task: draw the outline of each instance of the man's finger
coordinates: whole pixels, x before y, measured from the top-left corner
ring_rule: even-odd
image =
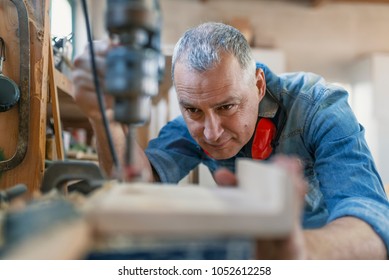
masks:
[[[217,170],[216,170],[213,175],[215,182],[220,186],[237,186],[237,179],[235,175],[229,170],[226,168],[221,168]]]

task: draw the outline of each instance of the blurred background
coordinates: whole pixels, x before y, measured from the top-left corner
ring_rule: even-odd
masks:
[[[366,129],[366,136],[385,185],[389,182],[389,148],[386,144],[389,138],[389,128],[386,124],[389,120],[389,111],[387,107],[389,99],[389,35],[389,1],[337,0],[238,0],[159,0],[163,17],[162,30],[162,46],[168,66],[173,46],[185,30],[204,21],[220,21],[231,24],[241,30],[251,43],[256,59],[267,64],[277,73],[299,71],[314,72],[321,75],[329,82],[337,83],[345,87],[350,93],[349,100],[360,122]],[[67,47],[63,50],[70,61],[78,54],[82,52],[86,44],[85,24],[80,1],[70,0],[53,0],[51,9],[52,21],[51,28],[53,37],[64,38]],[[169,68],[168,69],[159,99],[155,101],[151,123],[140,133],[143,143],[155,136],[160,126],[179,113],[171,89]],[[105,19],[106,1],[88,0],[94,39],[101,39],[106,37]],[[64,101],[60,112],[63,116],[64,129],[69,131],[82,122],[82,117],[72,111],[72,105],[67,106]],[[67,63],[62,64],[60,71],[67,75]],[[91,142],[94,137],[87,133],[88,137],[82,137],[83,141]],[[86,133],[72,131],[76,135],[83,135]],[[89,131],[86,124],[82,129]]]

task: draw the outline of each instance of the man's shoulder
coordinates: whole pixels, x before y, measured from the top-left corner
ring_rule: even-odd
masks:
[[[301,90],[305,90],[307,91],[313,88],[314,87],[324,87],[328,84],[327,83],[323,77],[317,74],[310,72],[305,72],[302,71],[298,72],[293,72],[283,73],[279,75],[279,77],[284,85],[286,85],[290,88],[297,88]]]
[[[292,95],[297,94],[311,94],[315,90],[322,89],[326,87],[327,83],[323,77],[317,74],[310,72],[298,71],[300,72],[286,72],[278,74],[274,73],[267,65],[257,62],[256,66],[264,71],[267,86],[273,93],[277,94],[277,92],[287,92]]]
[[[280,82],[282,90],[281,91],[287,92],[289,96],[293,96],[297,98],[301,98],[314,103],[320,102],[329,98],[334,100],[341,99],[347,96],[348,94],[347,90],[340,86],[332,83],[327,82],[323,77],[317,74],[309,72],[295,72],[293,73],[287,73],[280,75]]]
[[[187,127],[185,122],[182,116],[183,115],[180,115],[171,120],[167,122],[167,126],[168,125],[172,127],[182,128],[185,127],[185,128]]]
[[[177,137],[181,137],[190,138],[190,134],[188,130],[187,126],[181,114],[175,118],[167,122],[163,127],[160,132],[171,136],[168,137],[173,137],[173,136]]]

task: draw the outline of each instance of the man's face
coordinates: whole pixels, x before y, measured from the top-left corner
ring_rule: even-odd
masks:
[[[214,69],[201,73],[188,70],[184,64],[178,63],[176,64],[174,73],[176,90],[181,111],[188,128],[192,136],[205,151],[212,157],[216,159],[227,159],[235,156],[250,139],[254,132],[258,114],[258,105],[264,94],[265,90],[265,84],[262,70],[257,71],[256,80],[253,78],[246,77],[235,57],[229,54],[225,54],[222,58],[222,63]]]

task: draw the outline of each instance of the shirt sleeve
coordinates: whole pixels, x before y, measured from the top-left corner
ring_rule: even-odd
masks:
[[[203,155],[203,151],[191,136],[182,117],[180,116],[165,125],[161,130],[157,138],[151,140],[145,152],[151,164],[159,176],[162,183],[177,183],[199,164]]]
[[[323,90],[320,102],[316,103],[312,110],[307,116],[307,123],[304,136],[309,140],[309,148],[315,159],[314,169],[318,179],[329,214],[328,223],[343,216],[354,216],[368,223],[383,240],[389,253],[389,203],[380,177],[365,139],[363,126],[359,124],[347,101],[347,91],[327,89]]]

